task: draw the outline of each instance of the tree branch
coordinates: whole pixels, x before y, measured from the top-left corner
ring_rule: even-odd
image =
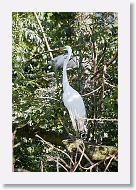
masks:
[[[115,157],[115,155],[112,155],[111,158],[104,171],[105,173],[107,171],[112,161]]]
[[[84,155],[85,149],[84,143],[83,145],[83,150],[79,149],[81,150],[81,155],[79,160],[73,171],[74,173],[80,164]]]
[[[53,59],[53,57],[49,44],[46,36],[40,21],[36,12],[34,12],[34,14],[36,18],[40,28],[42,32],[43,36],[45,42],[50,55],[51,59]]]
[[[116,52],[112,59],[107,63],[105,65],[108,67],[112,62],[116,60],[118,56],[118,52]],[[97,71],[96,71],[92,77],[91,78],[92,81],[99,73],[103,71],[103,67],[101,68]]]
[[[56,147],[50,143],[44,140],[43,138],[36,134],[35,136],[39,138],[40,140],[41,138],[41,141],[49,146],[54,149],[62,153],[67,156],[70,160],[72,164],[74,164],[73,160],[71,158],[67,153],[60,149]]]
[[[82,97],[87,96],[94,93],[95,92],[102,88],[101,86],[96,89],[90,92],[83,95],[82,96]]]

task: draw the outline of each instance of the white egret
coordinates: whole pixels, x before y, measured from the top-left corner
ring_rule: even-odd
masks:
[[[66,59],[67,59],[68,55],[69,54],[64,54],[60,55],[56,57],[55,57],[50,61],[48,61],[48,65],[53,65],[54,64],[56,69],[63,67],[63,64]],[[78,56],[73,56],[72,53],[68,62],[67,66],[68,70],[70,68],[75,68],[79,67],[79,56],[77,55]]]
[[[65,60],[64,59],[63,68],[63,101],[65,106],[68,110],[72,123],[73,127],[76,132],[77,136],[79,133],[80,132],[87,132],[87,129],[85,125],[86,112],[84,103],[82,98],[80,94],[74,89],[69,85],[69,82],[67,76],[67,65],[70,59],[72,52],[72,50],[70,46],[66,46],[62,49],[68,51],[68,54]]]

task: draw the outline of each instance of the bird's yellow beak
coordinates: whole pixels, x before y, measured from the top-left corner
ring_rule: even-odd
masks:
[[[61,52],[62,52],[66,49],[64,47],[60,47],[59,50]]]

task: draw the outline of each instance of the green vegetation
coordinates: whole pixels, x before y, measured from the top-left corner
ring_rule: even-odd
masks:
[[[88,152],[88,161],[86,157],[88,144],[95,146],[117,147],[118,141],[118,61],[117,57],[118,49],[118,26],[117,13],[100,12],[96,13],[63,13],[51,12],[45,13],[13,13],[12,18],[12,23],[13,27],[12,31],[13,41],[12,63],[13,101],[13,163],[15,170],[35,172],[78,171],[117,171],[117,158],[115,154],[109,155],[103,160],[92,160]],[[68,71],[68,78],[71,86],[79,92],[82,96],[86,107],[87,115],[87,126],[89,131],[85,146],[82,141],[77,150],[80,146],[80,153],[77,157],[75,163],[78,163],[75,168],[71,163],[75,160],[74,150],[72,154],[63,141],[69,138],[66,128],[75,136],[67,109],[64,107],[62,99],[62,69],[49,68],[48,63],[51,59],[51,53],[48,52],[46,37],[48,42],[50,49],[55,50],[53,49],[67,45],[72,47],[74,56],[80,54],[79,64],[79,68],[73,68]],[[52,52],[53,58],[61,53],[55,51]]]

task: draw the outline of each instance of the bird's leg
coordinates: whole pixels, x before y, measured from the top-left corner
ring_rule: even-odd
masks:
[[[66,126],[64,125],[63,125],[70,139],[73,141],[75,140],[74,136],[70,135],[70,134]]]
[[[76,132],[76,138],[79,139],[80,138],[80,134],[78,130]]]
[[[78,127],[78,123],[76,119],[75,121],[76,125],[75,130],[76,128],[76,138],[79,139],[80,137],[79,128]]]

